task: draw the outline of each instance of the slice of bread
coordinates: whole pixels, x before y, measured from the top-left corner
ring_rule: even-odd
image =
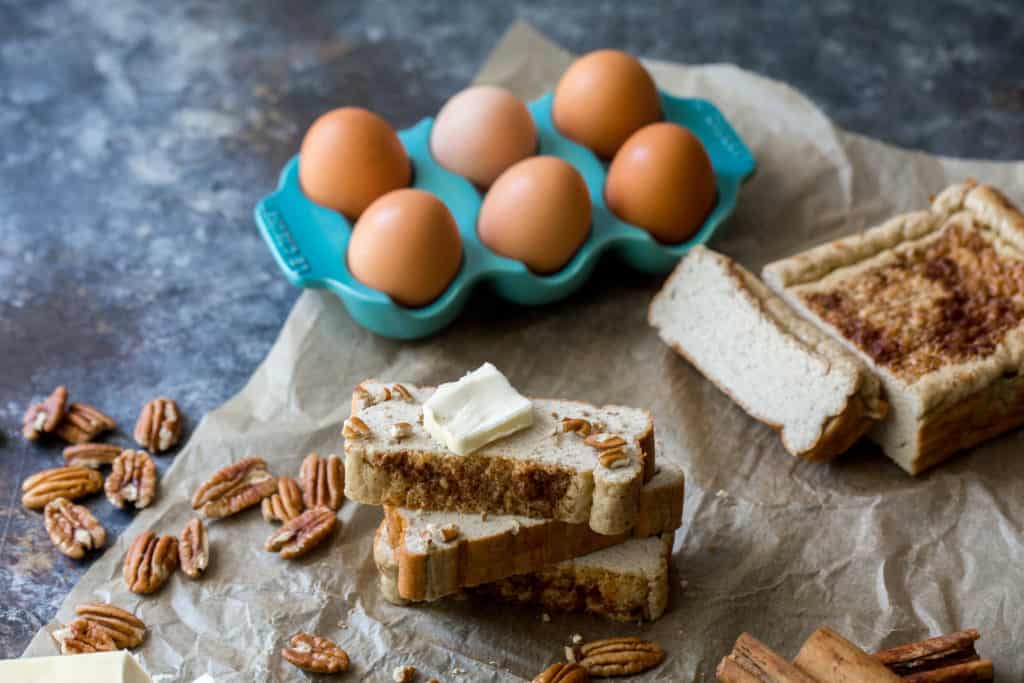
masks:
[[[673,534],[667,533],[659,536],[632,540],[577,558],[563,561],[535,572],[511,577],[465,590],[468,595],[526,604],[535,604],[552,611],[583,611],[604,616],[617,621],[655,620],[663,614],[667,606],[669,565]],[[374,547],[374,559],[379,571],[382,593],[387,601],[400,605],[413,604],[402,597],[398,589],[398,565],[396,555],[388,540],[387,520],[383,520],[376,533]]]
[[[847,450],[888,409],[880,397],[880,383],[854,356],[798,315],[750,273],[729,258],[700,246],[693,248],[672,273],[649,307],[649,320],[662,339],[751,415],[779,432],[785,449],[798,457],[825,462]]]
[[[517,515],[587,525],[599,534],[622,534],[637,524],[641,487],[654,473],[654,425],[649,411],[617,406],[596,407],[576,401],[533,399],[534,417],[531,427],[491,443],[468,455],[455,455],[436,442],[422,426],[422,405],[432,394],[434,388],[366,381],[355,388],[352,401],[352,415],[345,425],[346,496],[359,502],[426,510]],[[611,467],[602,465],[593,439],[602,435],[622,437],[625,459]],[[581,431],[566,431],[575,426]]]
[[[446,512],[418,511],[386,506],[390,545],[395,551],[397,593],[405,600],[432,600],[456,592],[461,588],[495,581],[514,575],[533,572],[560,561],[584,555],[622,542],[631,537],[643,538],[677,530],[681,524],[684,493],[684,476],[682,471],[673,465],[662,463],[656,475],[642,489],[637,522],[630,534],[606,535],[595,533],[588,525],[505,515],[486,516]],[[451,534],[450,540],[445,540],[445,533]]]
[[[970,181],[949,187],[936,197],[928,210],[901,214],[866,232],[828,243],[764,267],[764,278],[790,305],[859,356],[881,378],[891,408],[888,417],[874,426],[869,434],[895,462],[911,474],[917,474],[954,454],[1024,423],[1024,215],[995,188]]]

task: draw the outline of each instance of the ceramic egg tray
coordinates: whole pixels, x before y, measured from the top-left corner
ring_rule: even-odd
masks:
[[[584,177],[593,203],[593,222],[588,239],[560,271],[545,275],[534,274],[523,263],[491,252],[480,240],[475,227],[483,195],[468,180],[441,167],[428,151],[433,118],[428,118],[398,134],[414,165],[413,186],[432,192],[445,202],[458,224],[463,244],[463,259],[456,277],[439,298],[422,308],[408,308],[394,303],[389,296],[357,281],[348,269],[345,256],[352,225],[341,213],[314,203],[303,194],[298,177],[298,155],[290,160],[281,173],[277,189],[256,204],[255,220],[277,263],[289,281],[298,287],[327,288],[339,296],[354,319],[366,328],[386,337],[409,339],[429,336],[452,322],[464,306],[477,283],[488,283],[504,298],[523,305],[545,304],[565,297],[583,285],[604,252],[610,251],[634,269],[651,273],[668,272],[691,247],[706,242],[735,208],[740,185],[755,169],[754,157],[720,111],[708,101],[660,94],[666,120],[685,126],[701,140],[711,159],[716,178],[717,198],[714,208],[696,234],[685,243],[661,244],[645,230],[619,220],[605,205],[603,190],[608,168],[593,152],[559,134],[551,118],[552,92],[527,105],[537,125],[540,155],[560,156],[574,166]]]

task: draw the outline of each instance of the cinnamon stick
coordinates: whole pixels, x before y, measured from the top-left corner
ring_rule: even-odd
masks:
[[[816,681],[752,636],[743,632],[737,640],[731,653],[721,661],[716,671],[717,679],[723,683],[817,683]]]
[[[898,675],[905,677],[917,673],[942,669],[953,665],[976,661],[980,659],[975,649],[974,642],[981,637],[977,629],[969,629],[960,632],[928,639],[876,652],[875,657]]]
[[[879,660],[861,650],[828,627],[822,627],[813,633],[806,641],[795,659],[794,664],[806,673],[819,680],[831,683],[900,683],[901,678],[891,671]]]
[[[909,675],[902,678],[904,683],[986,683],[994,680],[994,668],[991,660],[979,659],[974,661],[947,666],[943,668],[926,671]]]

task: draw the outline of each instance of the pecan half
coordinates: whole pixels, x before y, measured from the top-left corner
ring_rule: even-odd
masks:
[[[124,449],[116,444],[90,443],[84,443],[66,447],[63,451],[65,465],[88,467],[94,469],[98,469],[105,465],[110,465],[116,457],[120,455]]]
[[[396,441],[400,441],[410,437],[413,432],[412,425],[407,422],[400,421],[392,424],[389,431],[392,439]]]
[[[22,503],[27,509],[41,509],[51,501],[62,497],[72,501],[99,491],[102,487],[103,478],[98,471],[83,467],[60,467],[41,471],[27,478],[22,485],[23,496]]]
[[[661,663],[664,658],[664,652],[656,643],[632,637],[621,637],[595,641],[583,645],[578,649],[577,663],[586,669],[591,676],[606,677],[636,674],[650,669]]]
[[[143,595],[153,593],[161,587],[178,565],[177,539],[172,536],[157,536],[150,529],[137,536],[131,545],[125,558],[123,568],[123,578],[130,591]]]
[[[155,494],[157,479],[156,467],[151,457],[144,451],[125,450],[112,462],[112,470],[105,483],[105,492],[108,499],[114,506],[123,509],[126,502],[132,502],[136,509],[146,508],[152,501]]]
[[[362,439],[367,438],[371,435],[371,431],[368,425],[362,419],[354,415],[348,418],[343,424],[342,435],[347,439]]]
[[[157,453],[166,451],[174,447],[179,441],[182,430],[182,422],[180,412],[175,401],[165,397],[158,397],[148,402],[143,408],[137,420],[134,430],[134,438],[139,445]]]
[[[70,443],[85,443],[93,440],[101,433],[116,428],[117,424],[114,420],[96,408],[87,404],[79,403],[70,403],[61,421],[56,425],[54,432],[61,438]]]
[[[586,669],[579,665],[574,663],[557,663],[552,665],[535,677],[531,683],[589,683],[590,679],[590,675]]]
[[[306,633],[300,633],[293,636],[290,640],[290,647],[281,649],[281,656],[287,661],[305,671],[315,673],[337,673],[347,671],[350,665],[349,658],[346,652],[332,641],[327,638]]]
[[[279,477],[277,485],[277,492],[261,501],[261,509],[264,519],[269,522],[287,522],[301,514],[304,509],[303,494],[295,480],[290,477]]]
[[[584,439],[584,443],[599,450],[603,450],[621,447],[626,445],[625,439],[618,435],[600,434],[592,434]]]
[[[186,525],[181,532],[178,543],[178,550],[181,570],[190,578],[195,579],[200,578],[207,568],[209,560],[209,544],[207,531],[205,526],[199,518],[193,518]]]
[[[590,422],[581,418],[563,418],[561,424],[563,432],[570,432],[575,433],[580,436],[586,437],[590,435],[592,430],[592,426]]]
[[[84,618],[76,618],[60,629],[55,630],[52,635],[59,645],[63,655],[110,651],[118,649],[111,635],[100,626]]]
[[[312,453],[305,458],[300,469],[300,476],[303,487],[304,502],[307,509],[322,505],[337,511],[341,506],[344,499],[344,471],[343,464],[339,456],[332,454],[325,460],[316,453]]]
[[[257,504],[264,498],[273,494],[277,489],[277,479],[267,471],[266,462],[260,458],[246,458],[219,470],[197,489],[192,499],[192,507],[201,511],[207,518],[224,518]]]
[[[50,396],[41,403],[30,405],[23,417],[22,426],[23,437],[31,441],[38,440],[43,433],[52,432],[64,416],[68,392],[67,388],[62,385],[53,390]]]
[[[146,634],[146,626],[138,617],[116,606],[104,603],[87,603],[76,606],[75,611],[79,618],[85,619],[106,632],[111,637],[117,649],[128,649],[136,647],[142,643]]]
[[[74,504],[66,498],[60,497],[48,502],[44,509],[44,523],[49,537],[61,553],[73,559],[80,559],[84,557],[86,550],[101,548],[106,542],[106,533],[103,527],[87,508]]]
[[[598,457],[599,461],[602,466],[610,469],[614,469],[627,466],[630,461],[629,457],[623,448],[619,447],[601,451]]]
[[[321,506],[308,510],[285,524],[267,539],[264,546],[267,551],[279,553],[282,558],[291,559],[299,557],[315,548],[332,533],[337,523],[336,512],[326,507]]]

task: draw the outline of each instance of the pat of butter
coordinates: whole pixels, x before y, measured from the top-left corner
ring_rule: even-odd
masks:
[[[512,387],[507,378],[490,363],[485,364],[455,382],[442,384],[423,406],[424,428],[436,440],[458,455],[466,455],[491,442],[529,427],[533,419],[532,403]]]
[[[116,651],[65,656],[43,657],[0,661],[0,681],[8,681],[20,683],[151,683],[151,679],[142,669],[130,654],[125,651]]]

